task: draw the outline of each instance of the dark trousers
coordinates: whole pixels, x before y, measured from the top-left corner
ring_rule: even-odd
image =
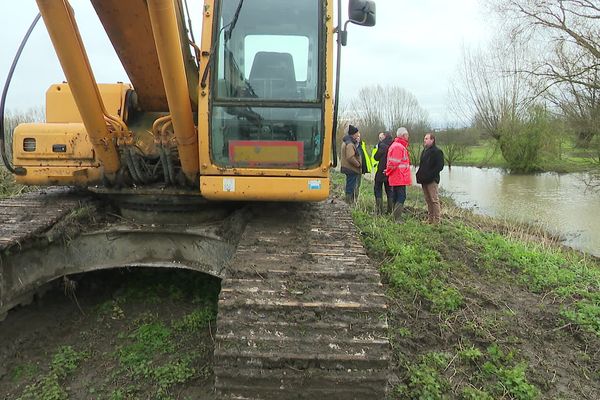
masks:
[[[392,196],[394,200],[394,204],[401,204],[403,205],[406,199],[406,186],[392,186],[391,188],[393,193]]]
[[[383,181],[375,181],[374,184],[374,194],[375,198],[383,198],[383,188],[385,188],[385,190],[387,197],[391,197],[392,195],[392,190],[387,180]]]

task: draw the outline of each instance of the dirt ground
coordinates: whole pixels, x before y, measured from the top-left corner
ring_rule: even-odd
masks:
[[[117,270],[89,273],[68,282],[57,282],[54,288],[32,304],[12,310],[0,325],[0,399],[6,399],[189,399],[211,399],[213,386],[212,361],[214,328],[214,311],[220,283],[213,278],[192,271],[136,270]],[[209,310],[210,317],[202,319],[189,317],[202,315],[203,310]]]
[[[12,310],[0,325],[0,399],[69,399],[211,399],[213,382],[212,363],[215,307],[219,288],[219,282],[199,273],[140,269],[96,272],[56,283],[55,288],[31,305]],[[465,305],[449,317],[442,317],[418,298],[390,297],[389,320],[396,383],[410,384],[416,374],[402,367],[430,352],[453,354],[472,347],[486,350],[492,342],[503,348],[516,349],[515,359],[526,360],[528,381],[539,389],[539,399],[600,399],[600,338],[560,319],[560,310],[564,305],[551,296],[532,293],[506,275],[498,276],[482,269],[477,254],[471,253],[449,239],[440,251],[445,259],[454,260],[457,266],[450,281],[463,295]],[[460,399],[465,386],[473,385],[473,376],[483,376],[475,381],[483,387],[487,378],[481,373],[482,365],[454,357],[440,370],[451,387],[443,388],[441,397],[422,397],[429,399]],[[511,395],[507,392],[500,399],[532,398]]]

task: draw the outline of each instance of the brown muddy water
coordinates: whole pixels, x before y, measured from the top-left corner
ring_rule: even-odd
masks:
[[[476,213],[504,219],[508,221],[531,223],[538,225],[562,237],[563,244],[600,257],[600,194],[587,190],[584,180],[587,176],[581,173],[565,174],[548,173],[525,175],[510,174],[495,168],[483,169],[472,167],[455,167],[450,170],[446,168],[442,171],[440,186],[444,194],[451,196],[459,206],[471,209]]]

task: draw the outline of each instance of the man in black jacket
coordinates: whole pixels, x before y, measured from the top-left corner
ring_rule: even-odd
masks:
[[[383,188],[384,186],[387,197],[387,213],[391,214],[393,207],[392,189],[389,185],[387,176],[384,173],[387,163],[387,155],[389,147],[392,143],[394,141],[390,132],[382,132],[379,136],[379,142],[373,158],[378,162],[374,180],[374,193],[376,202],[377,212],[379,215],[383,214]]]
[[[435,135],[432,133],[427,133],[424,138],[424,149],[421,155],[419,168],[416,174],[417,183],[421,184],[428,209],[428,219],[429,223],[436,224],[440,222],[440,216],[441,212],[438,191],[438,186],[440,179],[440,173],[444,166],[444,156],[442,151],[435,145]]]

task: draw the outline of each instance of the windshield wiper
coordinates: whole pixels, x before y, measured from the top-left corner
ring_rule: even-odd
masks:
[[[213,44],[212,48],[211,48],[208,61],[203,73],[200,85],[204,89],[206,86],[206,81],[211,64],[213,54],[219,41],[220,34],[227,28],[227,30],[225,33],[225,43],[229,40],[232,32],[236,25],[243,5],[244,0],[240,0],[237,6],[236,11],[232,20],[229,24],[223,26],[217,35],[217,38]]]
[[[226,30],[225,37],[225,41],[227,42],[231,37],[232,32],[236,25],[243,5],[244,0],[240,0],[237,7],[236,11],[227,31]]]

